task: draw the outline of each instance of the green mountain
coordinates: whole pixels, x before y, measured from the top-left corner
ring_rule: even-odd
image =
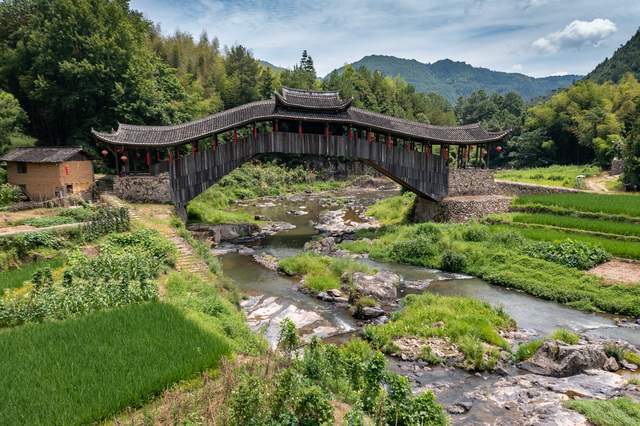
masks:
[[[634,74],[636,78],[640,79],[640,28],[633,37],[625,44],[615,51],[611,59],[607,58],[595,68],[592,72],[588,74],[586,78],[602,83],[606,81],[611,81],[618,82],[624,74],[630,72]]]
[[[269,69],[273,72],[280,72],[285,70],[285,68],[277,66],[266,61],[262,60],[258,60],[259,63],[264,67]]]
[[[428,64],[413,60],[381,55],[369,55],[352,64],[356,69],[363,66],[371,71],[378,70],[388,76],[400,76],[422,92],[436,92],[453,102],[460,96],[467,96],[477,90],[482,89],[488,92],[497,92],[502,94],[512,91],[520,94],[525,100],[529,100],[548,95],[555,90],[569,86],[583,76],[576,75],[554,76],[540,78],[536,78],[517,73],[510,73],[495,71],[484,68],[474,67],[464,62],[458,62],[447,59]],[[344,67],[336,70],[340,73]]]

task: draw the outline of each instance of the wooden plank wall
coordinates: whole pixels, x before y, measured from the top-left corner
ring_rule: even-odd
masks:
[[[256,138],[250,137],[238,139],[237,143],[230,142],[218,145],[216,149],[204,149],[195,153],[176,158],[170,163],[170,171],[173,200],[179,212],[183,211],[189,201],[245,162],[260,154],[271,153],[341,157],[365,162],[406,188],[422,196],[438,201],[447,195],[448,181],[448,166],[442,156],[432,154],[427,156],[422,152],[407,150],[402,145],[390,146],[386,144],[362,139],[349,141],[348,136],[330,136],[281,132],[258,134]]]

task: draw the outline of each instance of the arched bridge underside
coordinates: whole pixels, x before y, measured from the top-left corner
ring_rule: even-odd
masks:
[[[426,156],[423,152],[407,149],[402,146],[355,139],[347,136],[330,136],[281,132],[259,134],[241,139],[235,142],[218,145],[215,150],[211,149],[202,150],[192,155],[186,155],[172,162],[170,170],[173,198],[179,213],[183,214],[186,204],[192,199],[242,164],[261,154],[286,154],[337,157],[364,162],[409,190],[431,199],[439,200],[446,195],[448,180],[447,166],[443,156],[435,155]]]
[[[140,157],[150,172],[169,162],[173,201],[183,218],[189,201],[241,164],[261,154],[273,153],[337,157],[364,162],[417,194],[437,201],[447,195],[449,146],[457,146],[456,156],[458,163],[469,160],[471,150],[475,148],[476,161],[488,152],[487,145],[501,140],[509,132],[488,132],[476,124],[461,126],[436,126],[405,120],[351,107],[352,99],[342,100],[336,92],[316,92],[284,88],[273,99],[251,103],[215,114],[193,122],[171,126],[141,126],[121,124],[115,132],[107,133],[92,131],[97,140],[112,152],[118,173],[140,172]],[[210,138],[207,148],[200,149],[198,142]],[[190,154],[179,147],[189,144],[193,145]],[[264,122],[270,123],[271,131],[265,131]],[[219,135],[224,135],[225,143],[219,143]],[[434,155],[436,144],[439,155]]]

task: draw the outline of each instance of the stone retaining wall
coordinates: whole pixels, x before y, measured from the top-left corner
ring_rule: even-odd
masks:
[[[450,169],[448,177],[448,196],[489,195],[499,193],[494,178],[494,170],[486,169],[469,168],[467,169]]]
[[[416,201],[413,220],[417,222],[427,221],[446,222],[464,222],[474,219],[478,219],[491,214],[508,212],[511,204],[511,197],[499,195],[481,195],[479,196],[468,196],[446,197],[439,203],[426,199],[418,197]]]
[[[531,194],[540,194],[563,193],[572,193],[583,192],[577,189],[549,186],[518,182],[506,181],[499,180],[495,182],[498,194],[513,196]]]
[[[164,173],[157,176],[137,176],[133,175],[118,177],[114,177],[113,190],[118,197],[128,201],[136,202],[166,203],[171,202],[170,178],[168,173]]]

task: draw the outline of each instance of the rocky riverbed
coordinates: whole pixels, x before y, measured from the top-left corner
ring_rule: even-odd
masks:
[[[456,368],[459,350],[444,339],[427,339],[403,338],[394,343],[400,350],[389,358],[391,368],[411,379],[416,392],[431,388],[450,414],[454,424],[587,424],[584,416],[563,407],[562,402],[571,398],[580,397],[605,399],[621,395],[638,396],[638,387],[628,384],[629,370],[637,367],[613,359],[604,349],[607,341],[638,352],[636,347],[624,341],[640,342],[633,321],[621,321],[604,315],[588,314],[512,291],[491,286],[475,278],[402,265],[383,264],[340,250],[338,243],[345,238],[350,238],[357,229],[379,226],[365,216],[366,205],[385,195],[372,191],[350,190],[333,194],[304,194],[260,200],[247,207],[259,218],[288,223],[288,228],[262,235],[254,230],[252,237],[219,243],[216,250],[223,254],[224,272],[237,282],[241,291],[251,296],[242,302],[249,323],[254,330],[263,332],[272,345],[276,344],[280,321],[287,316],[295,322],[302,337],[307,340],[313,336],[328,337],[332,341],[340,341],[340,336],[352,336],[367,322],[386,322],[404,294],[428,291],[443,294],[457,294],[480,298],[494,304],[500,304],[523,327],[504,336],[516,348],[519,343],[546,336],[554,329],[562,327],[578,332],[582,337],[578,345],[570,345],[548,340],[528,362],[515,364],[507,351],[495,371],[479,373]],[[350,285],[312,295],[302,291],[298,279],[277,272],[278,259],[296,254],[302,250],[333,256],[358,257],[378,271],[371,273],[356,273],[342,279]],[[421,348],[426,344],[442,359],[449,360],[443,365],[429,365],[420,359]],[[357,311],[350,303],[354,290],[375,300],[376,304]]]

